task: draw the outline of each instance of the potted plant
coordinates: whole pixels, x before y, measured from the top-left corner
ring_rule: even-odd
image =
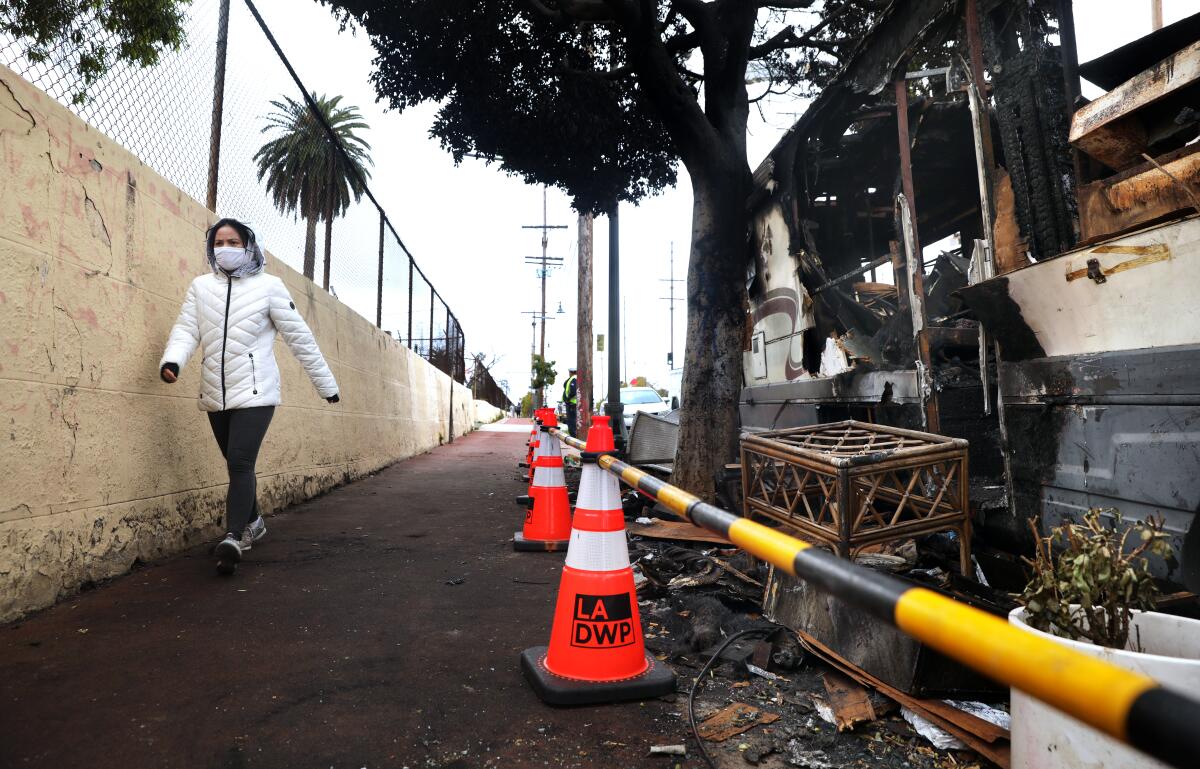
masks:
[[[1158,589],[1148,569],[1151,554],[1173,561],[1161,521],[1148,520],[1123,527],[1119,511],[1090,509],[1080,523],[1068,522],[1041,538],[1035,526],[1036,558],[1026,560],[1034,573],[1022,596],[1022,606],[1010,613],[1010,622],[1092,656],[1150,676],[1166,686],[1191,694],[1200,689],[1200,621],[1153,612]],[[1012,731],[1012,766],[1016,769],[1091,767],[1140,769],[1165,766],[1014,689],[1011,693]],[[1104,523],[1104,513],[1111,513],[1112,523]]]

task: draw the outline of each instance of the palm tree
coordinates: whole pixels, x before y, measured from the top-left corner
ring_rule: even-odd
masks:
[[[356,203],[365,191],[365,181],[370,175],[368,170],[370,145],[354,132],[368,127],[355,107],[339,107],[342,96],[318,96],[314,93],[312,97],[318,110],[337,138],[340,148],[336,147],[321,122],[307,103],[287,97],[270,102],[276,111],[267,116],[262,132],[277,134],[256,152],[254,159],[257,165],[259,182],[264,181],[274,203],[281,211],[305,218],[307,226],[304,256],[304,275],[313,280],[315,264],[315,237],[318,220],[325,220],[324,288],[329,288],[332,219],[344,214],[353,198]]]

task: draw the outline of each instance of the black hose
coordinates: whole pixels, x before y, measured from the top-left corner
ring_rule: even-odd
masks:
[[[700,752],[709,769],[718,769],[710,757],[698,732],[695,720],[694,699],[698,685],[721,654],[732,642],[741,637],[753,634],[774,632],[777,628],[772,626],[752,628],[737,632],[727,638],[703,667],[690,688],[688,698],[688,715],[690,727]]]

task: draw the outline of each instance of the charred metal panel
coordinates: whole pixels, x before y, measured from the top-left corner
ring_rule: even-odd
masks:
[[[872,615],[818,590],[802,580],[773,568],[764,602],[764,614],[774,622],[806,632],[850,662],[897,689],[916,696],[984,696],[997,694],[999,689],[993,682],[929,648]]]
[[[1022,308],[1009,294],[1009,277],[1003,276],[958,290],[991,335],[1000,342],[1001,352],[1006,360],[1020,360],[1043,357],[1045,353],[1035,333],[1023,316]]]
[[[1015,499],[1012,527],[1017,534],[1030,518],[1040,515],[1039,526],[1044,533],[1067,518],[1077,519],[1091,507],[1119,509],[1126,520],[1139,520],[1151,515],[1163,518],[1178,559],[1182,560],[1182,543],[1200,505],[1200,346],[1186,346],[1003,363],[1000,368],[1000,382],[1005,401]],[[1160,576],[1169,576],[1163,564],[1156,564]]]

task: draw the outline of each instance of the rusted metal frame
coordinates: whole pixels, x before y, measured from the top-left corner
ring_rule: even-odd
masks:
[[[907,281],[911,287],[913,307],[919,306],[921,329],[916,333],[919,360],[924,370],[923,375],[928,385],[928,397],[925,384],[921,388],[925,407],[924,411],[926,427],[931,432],[940,434],[940,420],[937,395],[932,385],[932,369],[930,345],[927,329],[928,319],[925,312],[923,262],[918,231],[918,220],[911,165],[911,148],[908,121],[907,83],[903,78],[895,82],[901,179],[905,198],[908,204],[910,225],[912,229],[912,249],[906,260],[911,266],[915,261],[915,268],[908,271],[909,277]]]
[[[992,172],[995,167],[994,149],[991,135],[990,112],[987,105],[981,37],[977,9],[977,0],[966,0],[965,22],[970,60],[971,79],[968,88],[980,189],[980,206],[984,238],[984,254],[980,264],[980,280],[987,280],[995,275],[994,255],[995,251],[993,223],[994,213],[991,197],[992,183]],[[980,323],[979,330],[979,358],[984,409],[984,415],[990,415],[992,411],[988,357],[988,337],[986,329]]]
[[[897,313],[903,317],[910,315],[909,287],[903,277],[905,273],[904,261],[897,241],[889,241],[889,250],[893,271],[893,279],[896,287],[897,305]]]
[[[964,451],[960,460],[959,489],[959,502],[962,514],[962,523],[960,539],[960,571],[963,576],[975,580],[975,575],[971,560],[971,549],[972,527],[969,503],[968,465],[970,456]]]
[[[227,54],[230,0],[221,0],[220,4],[216,45],[213,104],[210,131],[210,147],[206,202],[207,208],[211,211],[216,212],[219,172],[220,148],[222,132],[224,88]]]
[[[378,260],[377,295],[377,317],[376,322],[377,328],[381,328],[384,270],[385,224],[386,218],[381,208],[378,215],[380,220],[379,227]]]

